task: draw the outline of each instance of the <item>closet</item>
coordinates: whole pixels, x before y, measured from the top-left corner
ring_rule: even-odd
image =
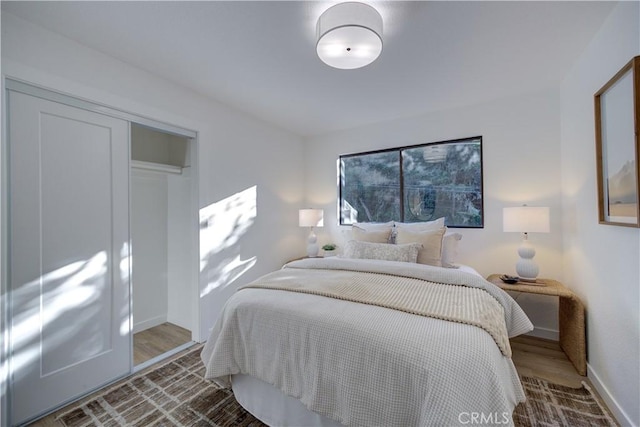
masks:
[[[1,350],[3,367],[8,367],[8,392],[1,395],[3,414],[12,426],[23,424],[129,374],[171,353],[189,345],[198,335],[199,239],[195,132],[6,78],[5,84],[7,132],[2,144],[3,161],[2,198],[3,219],[2,230],[2,316],[3,336],[8,338]],[[162,332],[146,344],[159,347],[147,362],[136,363],[134,349],[139,336],[164,325],[183,331],[181,341],[171,341],[173,332]],[[166,339],[170,345],[157,345]]]
[[[191,178],[189,160],[190,139],[131,123],[131,185],[132,292],[134,365],[144,363],[161,354],[191,341],[193,326],[195,322],[193,304],[196,300],[191,267],[192,253],[191,222]]]

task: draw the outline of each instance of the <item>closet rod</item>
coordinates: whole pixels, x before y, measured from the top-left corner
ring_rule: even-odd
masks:
[[[180,166],[176,166],[164,164],[142,161],[135,160],[131,160],[131,168],[134,169],[151,171],[165,173],[178,174],[182,174],[182,169]]]

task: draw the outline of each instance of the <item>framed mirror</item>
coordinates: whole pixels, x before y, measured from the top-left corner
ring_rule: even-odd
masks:
[[[640,78],[640,56],[636,56],[628,63],[594,95],[595,109],[595,125],[599,222],[604,224],[634,227],[640,227],[640,209],[638,199],[640,184],[640,175],[638,169],[640,148],[638,134],[638,128],[640,121],[640,98],[639,94]]]

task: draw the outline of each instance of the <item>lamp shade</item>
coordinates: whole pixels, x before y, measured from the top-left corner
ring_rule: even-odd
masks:
[[[323,210],[319,209],[299,209],[299,227],[323,227]]]
[[[364,67],[377,59],[382,50],[382,31],[383,23],[381,15],[372,7],[366,4],[357,2],[347,2],[333,5],[321,15],[317,23],[317,43],[316,48],[318,57],[329,66],[341,69],[354,69]]]
[[[519,207],[509,207],[503,208],[503,232],[517,232],[530,233],[535,232],[546,233],[550,232],[550,216],[548,207],[536,207],[523,206]]]

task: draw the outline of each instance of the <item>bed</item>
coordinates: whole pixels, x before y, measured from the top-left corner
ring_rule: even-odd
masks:
[[[508,338],[530,331],[532,324],[516,303],[504,292],[469,268],[451,269],[405,262],[333,258],[296,260],[241,289],[228,301],[202,352],[207,378],[224,387],[232,387],[237,399],[246,409],[268,425],[351,425],[374,426],[463,425],[469,423],[473,414],[482,415],[485,424],[510,425],[512,411],[525,397],[511,357]]]

